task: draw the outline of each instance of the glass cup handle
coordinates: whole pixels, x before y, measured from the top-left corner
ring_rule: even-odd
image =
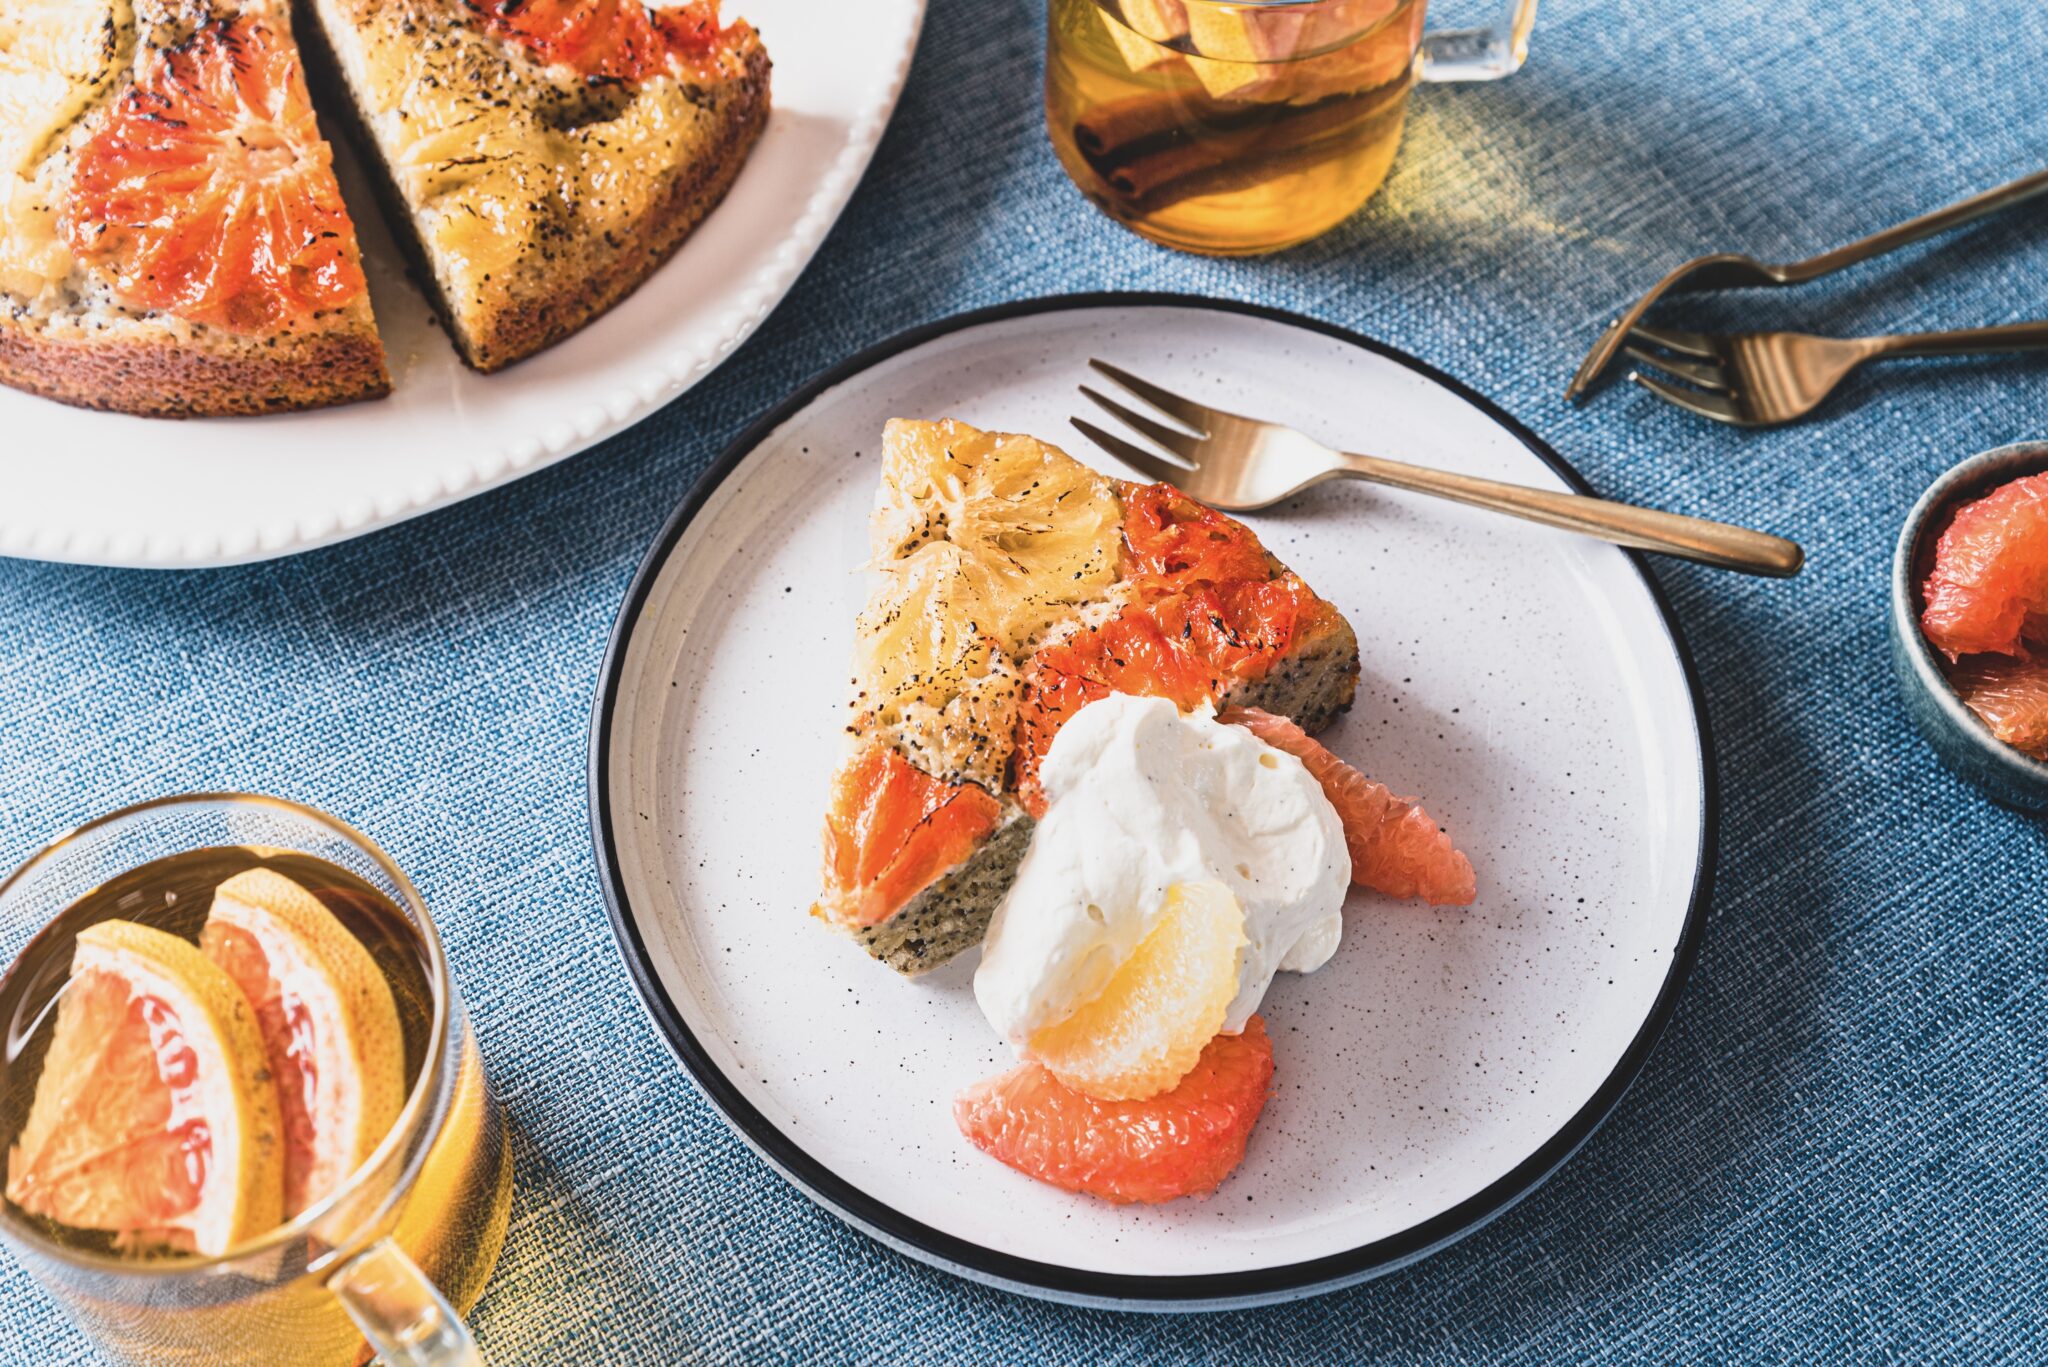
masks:
[[[390,1238],[371,1245],[332,1274],[326,1284],[388,1367],[485,1367],[468,1327],[431,1282]]]
[[[1497,80],[1518,71],[1527,58],[1530,32],[1534,22],[1538,0],[1493,0],[1500,13],[1495,22],[1487,27],[1431,31],[1424,35],[1421,46],[1421,80],[1438,83]]]

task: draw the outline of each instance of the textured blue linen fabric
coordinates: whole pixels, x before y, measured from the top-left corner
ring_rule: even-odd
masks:
[[[1798,257],[2010,178],[2048,161],[2048,9],[2037,0],[1546,0],[1529,68],[1497,86],[1421,91],[1396,172],[1373,206],[1332,236],[1272,260],[1218,262],[1155,250],[1094,214],[1059,174],[1040,126],[1043,0],[936,0],[906,97],[863,189],[789,298],[721,371],[647,423],[570,462],[458,507],[342,546],[254,568],[172,575],[0,562],[0,860],[11,865],[54,831],[130,800],[201,787],[269,790],[330,808],[383,841],[436,907],[517,1147],[518,1185],[508,1246],[474,1322],[494,1361],[1174,1362],[2040,1361],[2048,1357],[2048,1037],[2048,825],[1995,807],[1947,775],[1908,726],[1886,669],[1886,558],[1918,490],[1964,454],[2048,432],[2048,366],[2038,359],[1928,361],[1866,371],[1813,424],[1761,434],[1709,426],[1623,386],[1573,410],[1559,392],[1598,325],[1675,261],[1714,247]],[[1609,1123],[1553,1181],[1486,1229],[1409,1269],[1323,1300],[1259,1311],[1163,1319],[1057,1308],[965,1284],[885,1250],[809,1204],[732,1137],[644,1019],[606,925],[586,822],[584,740],[601,649],[631,572],[662,521],[725,441],[810,374],[901,328],[971,307],[1045,293],[1120,287],[1188,291],[1283,305],[1381,337],[1466,380],[1535,428],[1610,495],[1782,529],[1806,542],[1812,567],[1789,584],[1658,564],[1698,658],[1718,741],[1724,812],[1718,893],[1697,967],[1666,1037]],[[1687,302],[1693,320],[1878,330],[1990,324],[2048,315],[2048,213],[2036,208],[1801,293]],[[90,1351],[18,1269],[0,1259],[0,1361],[86,1362]]]

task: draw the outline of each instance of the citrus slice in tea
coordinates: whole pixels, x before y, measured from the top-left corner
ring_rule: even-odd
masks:
[[[146,926],[114,919],[81,930],[28,1117],[7,1158],[6,1196],[21,1209],[75,1229],[111,1232],[120,1247],[162,1247],[211,1255],[223,1252],[281,1223],[284,1148],[277,1095],[269,1076],[254,1011],[233,980],[189,943]]]
[[[1218,882],[1172,885],[1158,920],[1126,961],[1115,968],[1101,992],[1063,1019],[1030,1035],[1025,1054],[1067,1086],[1101,1100],[1143,1100],[1173,1088],[1193,1067],[1224,1024],[1228,1006],[1238,991],[1238,964],[1246,941],[1242,908],[1228,888]]]
[[[364,945],[313,893],[271,869],[255,868],[230,878],[218,888],[199,942],[207,958],[222,968],[252,1003],[284,1120],[284,1215],[293,1217],[337,1189],[372,1153],[397,1120],[405,1095],[403,1036],[388,979]]]

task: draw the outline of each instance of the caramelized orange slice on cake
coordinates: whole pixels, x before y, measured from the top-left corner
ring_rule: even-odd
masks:
[[[825,830],[824,894],[813,913],[843,926],[860,927],[877,924],[966,858],[995,827],[1001,815],[1001,804],[984,789],[971,783],[947,784],[922,772],[887,745],[868,745],[846,762],[836,777]]]
[[[269,332],[296,318],[345,304],[365,289],[353,228],[333,174],[330,150],[319,134],[294,47],[261,19],[244,16],[204,24],[182,43],[144,59],[134,84],[78,152],[76,173],[60,226],[77,256],[112,269],[119,293],[132,305],[243,333]]]
[[[1289,572],[1272,579],[1197,585],[1151,602],[1132,602],[1108,623],[1039,649],[1027,667],[1013,751],[1014,781],[1021,802],[1035,817],[1044,814],[1044,800],[1037,781],[1037,770],[1060,727],[1084,705],[1113,692],[1169,698],[1184,710],[1220,699],[1233,684],[1259,679],[1294,648],[1305,632],[1335,617],[1335,610]]]
[[[695,70],[716,65],[721,53],[737,52],[753,29],[742,21],[721,27],[718,0],[696,0],[680,6],[652,8],[639,0],[474,0],[472,7],[492,29],[523,44],[543,62],[566,65],[590,80],[634,83],[656,73]]]

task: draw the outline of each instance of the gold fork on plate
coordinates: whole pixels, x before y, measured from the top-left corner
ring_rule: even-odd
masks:
[[[1961,355],[2048,349],[2048,320],[1942,332],[1837,339],[1791,332],[1709,334],[1636,324],[1623,351],[1634,361],[1687,381],[1686,387],[1635,370],[1629,379],[1666,401],[1701,416],[1737,426],[1769,426],[1793,421],[1811,412],[1854,370],[1867,361],[1889,357]]]
[[[1313,485],[1340,478],[1357,479],[1441,497],[1631,547],[1758,575],[1788,577],[1798,573],[1804,561],[1802,547],[1784,538],[1728,524],[1582,495],[1556,492],[1335,450],[1290,427],[1210,408],[1097,359],[1090,367],[1181,426],[1173,426],[1119,403],[1084,385],[1080,393],[1178,459],[1178,464],[1078,417],[1070,420],[1089,439],[1148,478],[1173,484],[1198,501],[1230,512],[1267,508]]]

